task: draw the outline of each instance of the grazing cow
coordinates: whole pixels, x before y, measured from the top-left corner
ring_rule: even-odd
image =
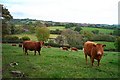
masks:
[[[68,48],[66,47],[62,47],[62,49],[68,51]]]
[[[20,42],[19,47],[22,47],[22,44]]]
[[[77,51],[78,51],[78,49],[74,47],[72,47],[71,50],[72,52],[72,50]]]
[[[12,46],[16,46],[16,44],[12,44]]]
[[[40,52],[42,45],[45,43],[42,41],[38,42],[30,41],[24,41],[23,44],[23,52],[24,50],[26,55],[26,52],[28,56],[28,54],[27,50],[33,51],[33,49],[35,54],[33,55],[36,55],[36,52],[37,50],[40,56]]]
[[[47,48],[51,48],[51,46],[47,46]]]
[[[98,67],[102,56],[104,52],[103,48],[107,45],[99,44],[89,41],[87,41],[86,43],[85,41],[84,47],[83,51],[84,49],[84,51],[86,62],[87,65],[87,55],[90,57],[92,65],[93,67],[94,60],[95,58],[98,62]]]

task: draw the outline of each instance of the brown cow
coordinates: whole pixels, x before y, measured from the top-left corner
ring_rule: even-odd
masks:
[[[16,46],[16,44],[12,44],[12,46]]]
[[[74,47],[72,47],[71,50],[72,52],[72,50],[77,51],[78,51],[78,49]]]
[[[22,44],[20,42],[19,47],[22,47]]]
[[[38,42],[30,41],[24,41],[23,44],[23,52],[24,50],[26,55],[26,52],[28,56],[28,54],[27,50],[33,51],[33,49],[35,54],[33,55],[36,55],[36,52],[37,50],[40,56],[40,52],[42,45],[45,43],[42,41]]]
[[[63,50],[67,50],[68,52],[68,48],[66,47],[62,47]]]
[[[98,67],[102,56],[104,52],[103,48],[105,48],[103,47],[107,45],[99,44],[89,41],[88,41],[84,44],[84,48],[83,48],[85,56],[86,62],[87,65],[87,55],[90,57],[92,65],[93,66],[94,60],[95,58],[98,62]]]

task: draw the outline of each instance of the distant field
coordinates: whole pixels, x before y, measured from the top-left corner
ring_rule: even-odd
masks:
[[[106,44],[105,50],[111,50],[115,49],[114,42],[110,42],[100,41],[96,41],[97,43]],[[18,36],[20,38],[24,36],[26,36],[31,37],[29,38],[33,41],[37,41],[37,36],[36,38],[35,34],[16,34],[16,36]],[[50,34],[50,38],[55,38],[59,35],[54,34]]]
[[[102,58],[101,63],[99,67],[97,66],[97,62],[95,61],[94,65],[92,68],[89,57],[88,58],[88,65],[86,65],[84,55],[82,50],[77,51],[79,52],[69,51],[64,51],[59,48],[42,48],[40,57],[38,54],[35,57],[33,51],[29,51],[29,55],[28,56],[23,54],[22,48],[18,47],[18,45],[16,46],[11,46],[11,44],[3,44],[2,47],[3,48],[2,53],[2,72],[3,78],[11,78],[15,77],[9,72],[17,70],[23,72],[25,78],[116,78],[120,77],[117,75],[120,73],[118,70],[119,63],[118,61],[118,57],[120,57],[120,54],[116,53],[118,52],[107,52],[105,51],[104,55]],[[11,62],[16,62],[19,64],[13,67],[10,66],[10,64]]]
[[[24,36],[28,36],[31,40],[36,41],[37,41],[37,36],[36,38],[35,34],[28,34],[22,33],[24,34],[14,34],[14,35],[19,37],[20,38]]]
[[[56,34],[50,34],[50,38],[55,38],[59,35]]]
[[[109,34],[114,32],[113,31],[112,29],[108,29],[96,28],[86,27],[82,27],[82,29],[88,31],[99,30],[99,33]]]
[[[47,28],[51,29],[49,30],[55,30],[57,29],[62,30],[66,28],[63,26],[51,26]]]
[[[115,47],[114,42],[110,42],[100,41],[96,41],[96,43],[106,44],[104,45],[106,45],[105,49],[107,50],[111,50],[115,49]]]
[[[20,38],[24,36],[26,36],[31,37],[29,38],[33,41],[37,41],[37,36],[36,38],[35,34],[26,34],[22,33],[24,34],[15,34],[15,36],[18,36]],[[50,38],[55,38],[59,35],[54,34],[50,34]]]

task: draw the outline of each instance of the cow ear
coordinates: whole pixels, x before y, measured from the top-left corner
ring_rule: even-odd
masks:
[[[106,45],[102,45],[102,47],[106,47]]]
[[[95,46],[97,45],[93,44],[94,47],[97,47]]]

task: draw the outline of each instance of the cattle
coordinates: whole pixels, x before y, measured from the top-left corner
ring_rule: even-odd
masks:
[[[51,46],[47,46],[47,48],[51,48]]]
[[[37,50],[40,56],[40,53],[42,46],[44,43],[43,41],[36,42],[34,41],[24,41],[23,44],[23,53],[24,51],[26,55],[27,54],[28,56],[28,54],[27,50],[34,51],[34,55],[36,55],[36,52]]]
[[[78,51],[78,49],[74,47],[73,48],[72,46],[71,51],[75,50],[73,51]]]
[[[22,47],[22,44],[20,42],[19,47]]]
[[[16,44],[12,44],[12,46],[16,46]]]
[[[102,44],[98,44],[94,42],[88,41],[84,43],[84,49],[83,50],[85,55],[86,63],[87,65],[87,56],[89,56],[91,60],[92,65],[93,67],[94,60],[95,58],[98,62],[98,67],[100,63],[100,61],[104,52],[104,47],[107,45]]]
[[[68,48],[66,47],[62,47],[62,50],[64,50],[68,51]]]

